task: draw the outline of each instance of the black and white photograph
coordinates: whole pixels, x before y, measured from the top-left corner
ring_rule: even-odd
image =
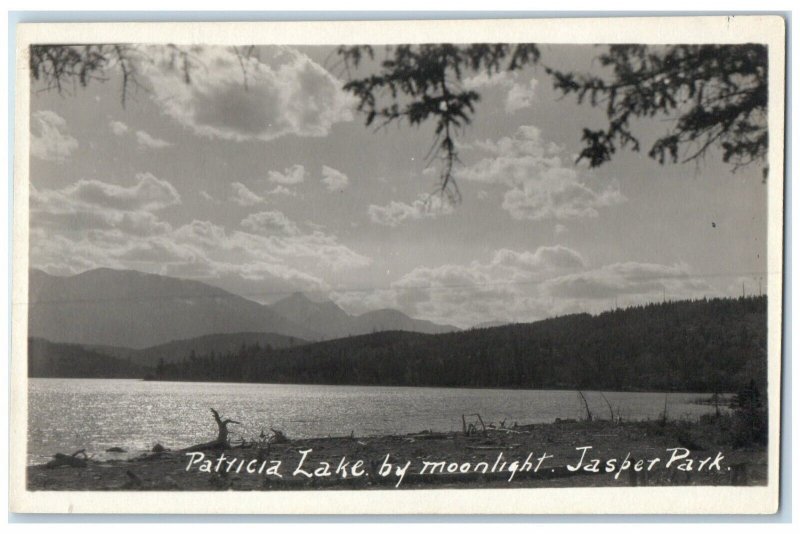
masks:
[[[778,17],[710,17],[662,20],[478,21],[324,23],[251,25],[23,25],[19,27],[12,381],[12,494],[21,510],[144,511],[291,510],[364,511],[363,499],[384,499],[387,511],[442,513],[474,502],[474,512],[599,510],[767,513],[777,507],[782,312],[784,25]],[[625,499],[611,499],[608,488],[625,489]]]

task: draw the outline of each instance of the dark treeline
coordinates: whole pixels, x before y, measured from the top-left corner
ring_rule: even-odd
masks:
[[[752,380],[762,388],[766,385],[766,297],[743,298],[669,302],[606,312],[596,316],[581,313],[537,322],[435,335],[400,332],[383,332],[276,350],[258,345],[246,346],[227,354],[188,355],[184,360],[173,363],[160,363],[150,379],[169,380],[333,384],[533,388],[569,388],[619,390],[670,390],[735,392]]]
[[[76,344],[52,343],[46,340],[35,338],[28,338],[28,376],[38,378],[140,378],[148,372],[148,368],[126,358],[120,358],[112,357]]]

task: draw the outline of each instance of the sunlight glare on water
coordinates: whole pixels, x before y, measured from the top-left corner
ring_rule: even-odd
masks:
[[[291,438],[341,436],[354,432],[356,436],[416,432],[424,430],[444,431],[461,430],[461,414],[479,413],[487,423],[505,420],[507,425],[550,422],[558,418],[581,418],[586,412],[576,391],[388,387],[170,382],[150,382],[137,380],[53,379],[29,379],[29,416],[28,459],[30,463],[41,463],[57,452],[71,453],[82,448],[102,459],[109,447],[122,447],[132,455],[151,449],[156,442],[174,449],[213,439],[216,435],[216,426],[208,408],[214,407],[224,417],[242,422],[242,426],[231,426],[232,438],[256,439],[263,429],[268,435],[270,427],[282,430]],[[605,396],[617,412],[626,420],[658,418],[664,410],[665,393],[607,392]],[[671,419],[693,419],[714,410],[713,406],[695,403],[699,399],[707,399],[710,395],[695,393],[671,393],[666,396],[668,414]],[[599,392],[584,392],[592,410],[598,417],[608,418],[608,407]]]

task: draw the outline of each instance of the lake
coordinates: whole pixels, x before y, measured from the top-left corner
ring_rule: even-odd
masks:
[[[55,379],[33,378],[29,380],[28,463],[44,463],[56,452],[70,453],[83,448],[98,458],[116,456],[103,452],[110,447],[123,447],[132,455],[148,450],[156,443],[172,448],[179,448],[216,438],[216,426],[208,408],[215,407],[223,417],[242,421],[242,426],[232,426],[232,438],[255,439],[263,429],[269,434],[270,427],[284,431],[288,437],[316,437],[349,435],[352,431],[357,436],[417,432],[422,430],[447,431],[461,429],[461,415],[479,413],[487,423],[505,420],[507,425],[550,422],[558,418],[582,418],[586,413],[577,391],[555,390],[517,390],[219,383],[163,382],[117,379]],[[606,392],[605,397],[625,420],[657,419],[662,413],[666,396],[668,417],[694,419],[715,409],[695,402],[710,395],[697,393]],[[608,418],[610,412],[600,392],[584,392],[591,410],[600,418]]]

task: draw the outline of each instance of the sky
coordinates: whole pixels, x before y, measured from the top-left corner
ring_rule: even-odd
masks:
[[[316,299],[330,298],[351,314],[392,307],[413,317],[465,328],[488,322],[525,322],[568,313],[591,312],[670,299],[735,296],[766,291],[766,187],[758,165],[732,171],[715,149],[697,163],[660,165],[642,153],[620,150],[611,162],[595,170],[576,162],[582,128],[603,126],[603,111],[558,96],[542,67],[494,75],[468,73],[462,84],[482,94],[472,123],[458,138],[460,159],[454,175],[463,197],[456,204],[436,194],[439,164],[425,159],[434,140],[433,125],[367,128],[352,96],[341,90],[346,77],[332,47],[260,47],[245,71],[229,47],[198,46],[191,52],[198,65],[186,85],[167,47],[147,47],[137,68],[141,86],[121,102],[121,76],[111,71],[106,82],[54,92],[32,84],[30,183],[30,264],[55,275],[69,275],[100,267],[135,270],[202,281],[266,304],[300,290]],[[596,70],[597,46],[543,45],[542,61],[563,69]],[[668,117],[633,124],[646,146],[671,127]],[[357,74],[371,73],[367,64]]]

